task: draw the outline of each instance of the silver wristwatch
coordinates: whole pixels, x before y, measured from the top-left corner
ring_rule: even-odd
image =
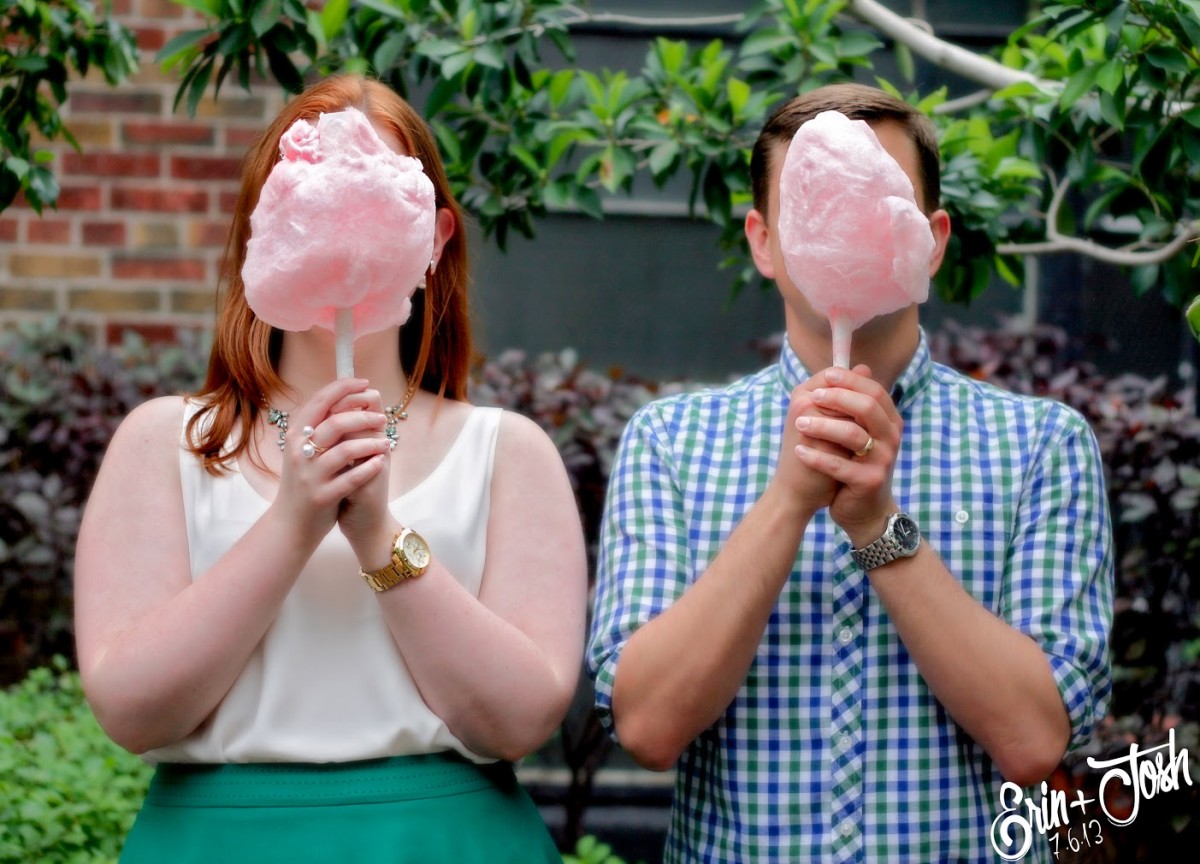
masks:
[[[863,548],[851,550],[851,555],[855,562],[867,572],[899,558],[916,556],[921,540],[921,532],[915,521],[907,513],[899,512],[891,515],[883,535]]]

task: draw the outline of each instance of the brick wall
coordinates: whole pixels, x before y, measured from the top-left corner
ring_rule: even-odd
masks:
[[[63,117],[82,147],[80,154],[67,145],[54,145],[54,170],[63,190],[56,210],[47,208],[41,216],[20,201],[0,214],[0,322],[58,314],[91,328],[99,341],[119,341],[122,329],[133,328],[152,338],[169,338],[178,325],[204,326],[211,322],[215,304],[219,263],[238,186],[240,161],[250,143],[284,103],[281,91],[271,83],[249,93],[227,81],[218,102],[203,100],[192,119],[183,106],[172,112],[177,77],[163,74],[152,55],[176,33],[203,25],[198,14],[165,0],[113,0],[116,17],[137,34],[143,68],[130,80],[113,89],[97,73],[70,83]]]

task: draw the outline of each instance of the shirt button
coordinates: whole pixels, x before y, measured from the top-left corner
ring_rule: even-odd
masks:
[[[843,646],[848,645],[853,641],[854,637],[853,631],[850,628],[846,627],[840,630],[838,634],[838,640]]]
[[[855,826],[851,821],[847,820],[842,823],[839,829],[840,832],[843,837],[849,837],[855,832]]]
[[[851,737],[847,734],[843,734],[837,738],[837,748],[839,753],[845,753],[850,750],[853,745]]]
[[[968,512],[964,510],[959,510],[955,515],[955,520],[959,525],[963,525],[969,521],[970,517]]]

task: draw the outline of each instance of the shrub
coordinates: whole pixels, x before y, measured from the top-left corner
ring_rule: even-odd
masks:
[[[84,700],[78,674],[68,670],[68,663],[60,656],[51,667],[36,668],[20,684],[0,693],[0,826],[0,864],[79,864],[115,861],[144,796],[151,769],[138,758],[114,745],[99,727]]]
[[[119,348],[101,351],[80,331],[48,320],[0,333],[0,685],[18,680],[29,667],[46,663],[55,654],[73,656],[71,610],[72,560],[82,508],[95,477],[101,456],[121,417],[147,398],[195,386],[204,365],[195,335],[182,334],[181,348],[151,348],[131,334]]]
[[[937,358],[969,374],[1018,392],[1053,397],[1079,410],[1093,427],[1101,450],[1112,513],[1117,560],[1113,635],[1114,686],[1109,713],[1091,740],[1067,758],[1051,779],[1072,801],[1077,789],[1096,799],[1102,775],[1087,765],[1088,756],[1107,761],[1127,754],[1135,742],[1142,751],[1165,743],[1170,729],[1175,729],[1175,747],[1194,753],[1200,744],[1200,532],[1200,427],[1193,382],[1172,393],[1164,376],[1151,381],[1129,374],[1107,378],[1079,358],[1063,331],[1043,326],[1030,333],[1004,328],[989,330],[951,326],[931,337],[931,349]],[[1090,860],[1182,860],[1181,852],[1200,840],[1200,789],[1189,784],[1142,805],[1134,825],[1105,833],[1105,844],[1083,853]]]

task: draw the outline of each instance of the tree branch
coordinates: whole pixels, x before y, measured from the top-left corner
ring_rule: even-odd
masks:
[[[1046,89],[1062,86],[1054,82],[1043,80],[1027,72],[1010,68],[992,59],[947,42],[927,32],[920,26],[894,13],[875,0],[850,0],[845,11],[938,66],[974,81],[992,90],[999,90],[1016,83],[1027,82]]]
[[[1003,255],[1040,255],[1071,252],[1083,255],[1107,263],[1131,267],[1163,263],[1181,252],[1186,245],[1200,236],[1200,220],[1180,223],[1174,237],[1167,243],[1156,248],[1140,252],[1110,248],[1090,240],[1062,234],[1057,227],[1058,217],[1070,183],[1069,179],[1064,179],[1055,189],[1046,217],[1046,241],[1035,243],[1015,244],[1001,244],[996,247],[996,253]]]

